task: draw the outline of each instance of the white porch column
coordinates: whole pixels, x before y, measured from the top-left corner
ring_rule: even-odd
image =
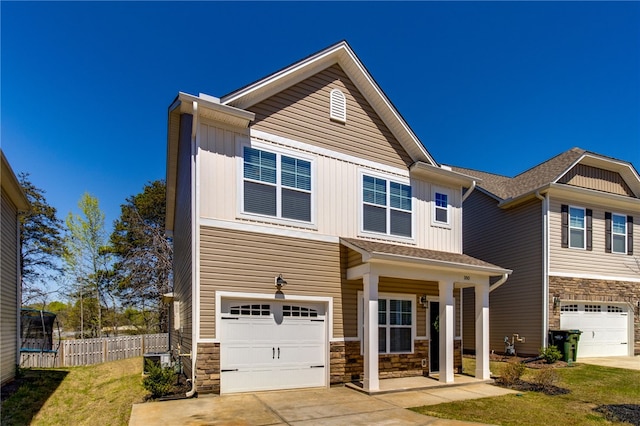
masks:
[[[475,376],[477,379],[486,380],[490,379],[489,356],[489,283],[474,286],[475,292],[475,326],[476,358],[476,369]]]
[[[453,281],[439,281],[439,364],[440,370],[439,377],[439,381],[443,383],[454,383],[454,329],[455,325],[454,312],[454,302],[453,291],[454,285]]]
[[[364,312],[364,371],[363,388],[368,391],[379,390],[379,374],[378,345],[379,341],[378,334],[378,276],[370,273],[363,274]]]

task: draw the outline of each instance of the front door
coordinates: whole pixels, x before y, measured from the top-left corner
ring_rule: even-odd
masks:
[[[431,373],[435,373],[439,372],[439,302],[433,302],[429,302],[429,340],[429,369]]]

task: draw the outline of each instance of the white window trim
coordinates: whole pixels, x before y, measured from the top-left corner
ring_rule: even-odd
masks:
[[[283,148],[266,143],[242,138],[244,139],[237,146],[237,150],[236,154],[238,167],[237,180],[237,191],[238,195],[237,212],[237,218],[270,223],[316,230],[317,211],[316,207],[317,189],[316,166],[316,157],[309,154]],[[252,148],[276,154],[276,198],[276,216],[261,215],[261,214],[244,211],[244,147]],[[311,212],[311,221],[309,222],[286,218],[281,217],[281,211],[282,207],[281,198],[282,187],[281,182],[281,159],[283,155],[289,157],[298,159],[310,162],[311,174],[310,206]]]
[[[586,234],[587,227],[587,223],[586,208],[584,207],[569,205],[568,210],[568,246],[570,249],[581,250],[586,250],[587,243],[586,238],[587,240],[587,232]],[[584,241],[583,247],[573,247],[571,244],[571,230],[575,229],[579,230],[581,228],[576,228],[571,226],[571,208],[581,210],[583,211],[583,229],[582,227],[583,235],[583,243]]]
[[[383,299],[388,300],[392,299],[397,300],[406,300],[412,302],[411,337],[411,348],[410,352],[391,352],[377,353],[381,355],[413,354],[415,351],[415,342],[417,338],[416,333],[417,305],[417,295],[404,293],[378,293],[378,300]],[[363,339],[364,317],[364,304],[363,291],[357,291],[358,301],[358,307],[357,305],[358,315],[357,337],[360,344],[360,349],[361,355],[364,355],[364,343]],[[377,328],[381,325],[377,324]],[[390,325],[386,325],[387,329]]]
[[[451,189],[441,187],[433,186],[431,191],[432,195],[431,200],[432,204],[431,215],[431,226],[438,227],[450,229],[452,221],[451,217],[452,213],[451,203],[453,192]],[[437,209],[443,209],[436,205],[436,193],[443,194],[447,196],[447,222],[436,221],[436,213]]]
[[[628,228],[627,215],[625,214],[612,212],[611,221],[611,254],[621,254],[626,255],[628,250]],[[614,216],[618,216],[624,218],[625,229],[625,234],[615,233],[614,230]],[[618,251],[614,251],[614,244],[613,239],[614,235],[620,236],[624,236],[624,251],[620,252]]]
[[[383,237],[386,239],[401,242],[415,242],[416,229],[416,201],[414,193],[414,189],[411,185],[410,179],[402,177],[390,175],[366,169],[359,169],[358,188],[359,194],[358,199],[359,205],[358,209],[359,213],[359,236],[378,238]],[[365,175],[368,176],[386,180],[387,184],[386,217],[387,233],[381,233],[372,231],[364,230],[364,217],[363,180]],[[411,187],[411,236],[409,237],[399,235],[391,234],[390,211],[392,208],[390,205],[390,182],[393,182]],[[401,211],[410,212],[406,210],[399,210]]]

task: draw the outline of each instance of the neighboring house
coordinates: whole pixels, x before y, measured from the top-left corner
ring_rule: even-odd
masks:
[[[29,206],[25,195],[3,152],[0,150],[1,161],[0,180],[1,192],[0,207],[1,211],[0,222],[1,239],[0,246],[0,335],[0,384],[4,384],[15,377],[16,367],[19,363],[19,334],[21,295],[20,263],[19,212],[27,210]]]
[[[510,271],[462,254],[462,188],[473,185],[473,179],[440,166],[430,155],[346,43],[341,42],[219,99],[211,96],[180,93],[168,110],[167,229],[174,237],[174,325],[170,344],[199,392],[230,392],[320,386],[362,379],[365,390],[379,389],[379,378],[439,373],[439,381],[454,382],[454,368],[461,366],[461,287],[473,287],[479,296],[474,316],[478,358],[476,376],[489,379],[487,327],[490,285],[502,285]]]
[[[640,243],[633,236],[640,219],[640,178],[631,163],[574,148],[512,178],[456,167],[456,171],[481,178],[482,182],[464,203],[464,252],[513,269],[509,284],[490,294],[490,348],[498,352],[505,351],[504,338],[517,334],[526,341],[515,345],[518,353],[534,355],[547,343],[549,330],[578,329],[582,331],[578,347],[578,357],[618,355],[634,355],[634,344],[640,343],[640,273],[639,269]],[[474,350],[473,335],[464,332],[464,350]],[[465,298],[465,313],[473,309],[471,296]],[[465,322],[464,329],[472,330],[473,324]]]

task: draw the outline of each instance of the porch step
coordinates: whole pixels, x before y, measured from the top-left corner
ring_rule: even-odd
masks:
[[[387,379],[380,379],[380,389],[376,390],[368,391],[363,388],[362,382],[355,382],[345,383],[345,387],[349,388],[368,395],[377,395],[411,391],[434,390],[444,388],[460,387],[481,384],[492,384],[496,381],[492,379],[484,380],[475,379],[475,377],[464,375],[455,375],[454,379],[454,383],[447,384],[439,382],[436,377],[414,377]]]

